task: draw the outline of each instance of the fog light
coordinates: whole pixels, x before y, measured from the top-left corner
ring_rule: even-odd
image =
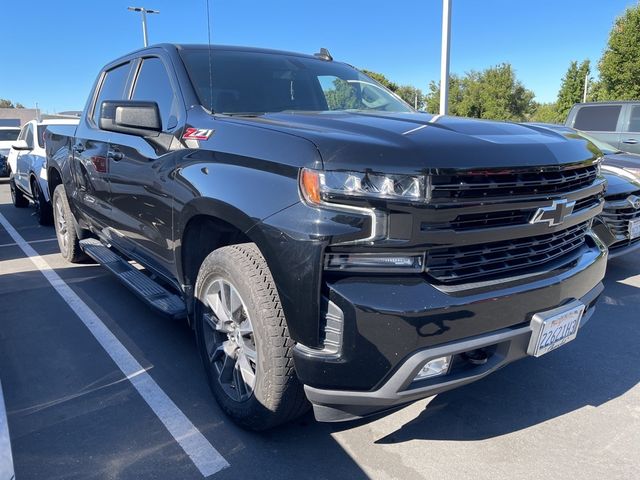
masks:
[[[451,360],[451,356],[446,356],[433,359],[426,363],[418,373],[413,381],[444,375],[449,371]]]

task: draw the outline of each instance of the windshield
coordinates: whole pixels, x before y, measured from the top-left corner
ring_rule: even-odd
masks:
[[[20,129],[0,129],[0,141],[16,141],[20,132]]]
[[[212,68],[213,88],[210,88],[209,49],[184,49],[181,54],[190,77],[202,105],[213,112],[229,114],[259,114],[286,111],[362,111],[411,112],[411,107],[373,80],[348,65],[331,61],[282,54],[212,49]]]
[[[622,151],[612,145],[602,141],[596,138],[581,131],[578,131],[579,135],[594,144],[603,154],[608,155],[619,153]]]

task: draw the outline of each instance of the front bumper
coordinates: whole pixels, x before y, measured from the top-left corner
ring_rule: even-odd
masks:
[[[393,374],[376,390],[364,392],[356,391],[320,389],[305,385],[305,390],[307,397],[314,407],[314,413],[318,421],[332,422],[353,420],[393,408],[452,389],[462,386],[480,379],[512,362],[527,356],[527,350],[532,333],[531,325],[503,329],[489,334],[481,335],[416,352],[407,358]],[[491,353],[485,363],[480,365],[463,365],[444,376],[421,380],[414,380],[421,368],[430,360],[445,356],[451,356],[460,360],[462,353],[484,348]],[[585,325],[594,312],[597,299],[604,287],[601,283],[579,299],[587,307],[580,323],[580,329]]]
[[[533,315],[579,300],[587,306],[584,322],[592,314],[594,304],[603,287],[601,283],[606,268],[607,252],[603,244],[590,235],[588,243],[576,258],[568,264],[557,266],[532,278],[514,278],[491,284],[477,284],[465,289],[446,288],[433,285],[424,277],[377,277],[359,276],[343,277],[326,282],[326,297],[331,308],[327,316],[328,330],[334,340],[341,327],[339,348],[321,351],[298,344],[294,350],[296,370],[319,419],[329,421],[354,419],[388,409],[474,381],[511,362],[525,356],[531,332],[530,323]],[[417,386],[411,383],[417,371],[430,359],[486,347],[492,355],[486,364],[432,379]]]

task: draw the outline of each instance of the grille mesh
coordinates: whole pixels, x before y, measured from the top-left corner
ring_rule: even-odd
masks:
[[[429,275],[444,283],[465,282],[513,273],[516,270],[528,269],[539,266],[564,256],[584,245],[589,222],[586,222],[555,233],[505,241],[493,242],[487,244],[445,248],[437,248],[429,250],[427,257],[427,267]]]

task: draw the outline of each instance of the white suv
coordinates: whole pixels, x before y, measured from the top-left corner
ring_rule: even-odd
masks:
[[[11,146],[17,138],[20,131],[20,127],[12,127],[0,126],[0,176],[8,176],[9,172],[7,163],[7,159]]]
[[[71,119],[54,120],[45,120],[40,122],[33,120],[24,125],[16,141],[12,144],[8,160],[10,172],[10,181],[11,193],[14,206],[21,208],[28,207],[30,198],[34,203],[39,224],[50,224],[52,219],[52,211],[47,180],[46,157],[44,146],[44,133],[48,125],[76,125],[79,120]]]

